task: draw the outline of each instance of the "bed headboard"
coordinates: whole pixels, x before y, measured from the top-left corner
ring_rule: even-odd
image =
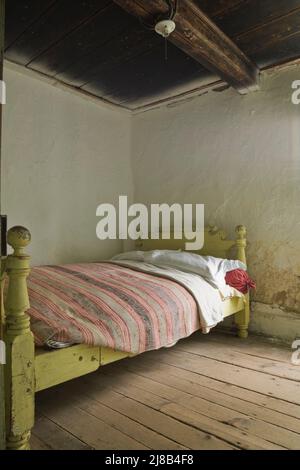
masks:
[[[209,255],[221,258],[238,259],[246,264],[246,248],[247,242],[246,237],[247,233],[245,225],[240,225],[235,228],[236,234],[236,240],[228,240],[224,231],[220,230],[215,227],[209,226],[205,228],[204,241],[204,245],[202,249],[194,252],[204,255]],[[161,238],[157,240],[153,239],[137,240],[136,245],[136,249],[147,251],[157,249],[184,249],[186,240],[184,238],[180,239],[174,239],[171,233],[171,239],[163,239]]]

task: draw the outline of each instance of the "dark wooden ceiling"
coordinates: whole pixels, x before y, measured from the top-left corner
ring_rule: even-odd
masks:
[[[168,48],[168,61],[164,56],[164,40],[110,0],[6,0],[6,44],[5,55],[6,59],[52,77],[58,80],[113,103],[129,109],[136,109],[148,104],[197,88],[214,81],[218,78],[181,50],[169,43]],[[279,64],[300,57],[300,0],[193,0],[197,5],[217,24],[260,69]]]

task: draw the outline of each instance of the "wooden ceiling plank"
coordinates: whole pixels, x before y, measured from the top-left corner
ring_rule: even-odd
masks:
[[[120,102],[128,96],[138,92],[139,87],[144,89],[144,84],[148,74],[149,74],[149,68],[153,70],[152,63],[153,56],[159,56],[159,48],[157,48],[152,51],[149,51],[138,57],[137,61],[134,59],[129,61],[120,68],[114,69],[109,69],[100,74],[98,78],[85,84],[81,89],[104,97],[105,96],[115,97]],[[120,80],[120,75],[122,75],[122,80]]]
[[[299,8],[266,24],[264,24],[251,31],[243,33],[235,38],[238,45],[247,51],[247,53],[252,55],[264,49],[269,48],[274,44],[274,47],[277,42],[282,41],[294,34],[297,34],[300,30],[300,8]]]
[[[78,67],[81,67],[81,59],[96,51],[127,28],[131,21],[135,23],[132,19],[113,3],[105,9],[99,12],[88,21],[72,32],[66,37],[30,63],[30,68],[53,77],[64,72],[72,64],[78,62]]]
[[[192,0],[181,0],[178,4],[178,10],[175,17],[176,27],[175,31],[169,36],[169,41],[186,53],[192,57],[210,71],[217,74],[225,81],[235,88],[241,93],[245,93],[252,89],[256,89],[258,80],[258,68],[198,7]],[[155,3],[144,0],[114,0],[114,2],[131,14],[146,22],[152,21],[164,12],[166,8],[166,4],[165,0],[157,0]]]
[[[9,48],[25,30],[54,4],[58,0],[8,0],[6,3],[6,13],[5,36],[5,48]]]
[[[194,0],[194,3],[203,11],[209,16],[213,18],[220,17],[240,8],[246,3],[252,2],[254,0],[198,0]]]
[[[289,36],[267,45],[260,50],[255,52],[255,57],[262,68],[270,67],[274,67],[274,64],[281,64],[288,63],[296,59],[299,59],[300,53],[300,31],[299,31]]]
[[[18,38],[6,51],[6,58],[21,65],[27,65],[45,51],[68,35],[69,33],[77,28],[98,12],[103,10],[111,3],[110,0],[79,0],[75,2],[72,0],[60,0],[51,7]]]
[[[213,21],[219,26],[222,31],[235,41],[236,36],[250,32],[262,27],[267,26],[269,22],[279,19],[284,16],[291,13],[300,8],[300,0],[277,1],[271,0],[245,0],[236,5],[236,8],[229,8],[221,13],[211,15],[212,8],[204,8],[205,13],[212,17]],[[203,2],[202,0],[198,0],[200,7]],[[210,2],[212,7],[215,2]]]
[[[132,109],[167,100],[169,98],[180,95],[191,90],[199,89],[207,84],[206,77],[198,72],[189,74],[188,80],[184,80],[184,74],[182,74],[175,79],[168,77],[169,81],[168,82],[158,83],[159,79],[157,76],[152,86],[151,80],[147,81],[145,89],[147,93],[143,93],[138,87],[138,92],[129,93],[126,98],[122,98],[122,96],[114,95],[105,95],[104,98],[110,101],[112,97],[117,100],[120,104],[128,107]],[[210,78],[209,83],[213,80]]]
[[[60,74],[54,76],[59,80],[63,81],[73,86],[80,87],[95,80],[107,69],[120,67],[127,62],[134,59],[157,46],[160,42],[160,38],[152,34],[152,32],[145,30],[142,26],[138,25],[131,25],[119,36],[114,37],[108,42],[97,48],[89,54],[84,55],[79,63],[78,61],[74,62]]]
[[[170,43],[168,54],[168,62],[164,58],[164,45],[162,41],[160,46],[139,57],[137,61],[133,60],[127,63],[119,70],[114,70],[110,69],[100,75],[96,81],[87,84],[82,89],[94,93],[101,89],[103,98],[110,100],[116,100],[121,104],[126,103],[131,103],[144,97],[158,97],[167,90],[173,90],[180,87],[184,84],[193,83],[197,80],[199,82],[205,72],[203,69],[199,70],[199,65],[191,58]],[[120,73],[122,73],[122,81],[119,80]]]

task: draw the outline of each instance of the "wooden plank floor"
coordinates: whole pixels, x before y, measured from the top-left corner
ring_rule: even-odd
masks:
[[[148,353],[104,367],[94,373],[37,394],[37,417],[32,439],[32,449],[110,449],[114,450],[151,449],[157,450],[166,449],[300,449],[300,366],[291,365],[291,349],[274,345],[253,336],[244,341],[228,334],[213,333],[205,336],[197,333],[191,337],[178,343],[175,347]]]

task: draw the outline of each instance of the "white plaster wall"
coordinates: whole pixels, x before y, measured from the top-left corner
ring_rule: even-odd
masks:
[[[133,163],[135,187],[135,201],[144,203],[157,202],[205,203],[206,221],[227,230],[230,236],[234,236],[234,227],[238,224],[244,224],[248,227],[249,249],[249,270],[256,280],[258,285],[253,306],[252,329],[261,333],[276,335],[289,340],[300,335],[300,111],[300,107],[291,103],[291,82],[300,78],[300,66],[263,76],[261,91],[242,97],[231,90],[221,93],[211,93],[176,106],[159,108],[134,117],[133,128]]]
[[[2,167],[2,213],[8,213],[9,227],[16,224],[28,227],[32,234],[32,264],[59,263],[95,260],[109,257],[123,249],[119,241],[99,241],[96,237],[96,208],[100,202],[117,202],[119,194],[127,194],[131,199],[133,186],[130,159],[130,117],[113,110],[106,109],[69,92],[60,90],[42,81],[6,68],[5,77],[7,88],[7,103],[4,108]]]

